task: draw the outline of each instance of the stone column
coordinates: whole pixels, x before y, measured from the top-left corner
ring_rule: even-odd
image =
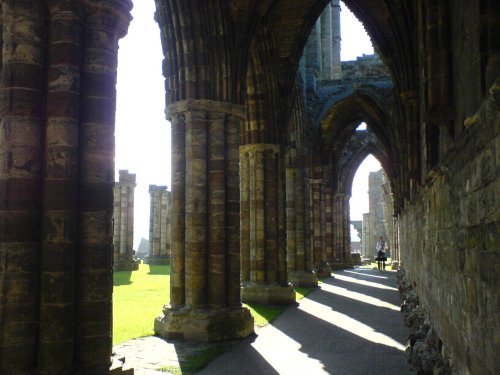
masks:
[[[349,203],[350,195],[342,193],[335,194],[334,217],[335,247],[334,251],[336,267],[344,268],[347,267],[351,267],[350,254],[350,240],[349,217]]]
[[[305,243],[305,222],[304,179],[302,170],[295,165],[295,150],[291,149],[287,158],[286,173],[286,222],[287,256],[288,279],[294,287],[316,287],[318,284],[316,273],[312,271],[309,257],[307,257]]]
[[[284,228],[280,228],[280,202],[284,203],[280,195],[285,193],[282,187],[282,171],[279,146],[268,144],[248,144],[240,147],[241,189],[241,221],[242,287],[242,301],[247,303],[270,304],[287,304],[295,302],[295,293],[292,286],[288,282],[286,274],[286,246],[280,233]]]
[[[42,79],[36,79],[46,70],[45,39],[45,13],[41,2],[2,2],[1,12],[2,32],[0,118],[0,197],[0,301],[0,374],[23,374],[34,373],[37,360],[38,339],[39,299],[40,244],[41,172],[42,137],[44,129],[44,93],[46,82]],[[58,299],[61,305],[48,307],[45,300],[41,302],[44,309],[43,313],[50,316],[70,310],[73,299],[73,293],[67,298]],[[66,273],[62,262],[50,265],[59,272],[59,279],[67,278],[72,292],[74,274]],[[72,325],[65,324],[57,327],[72,338]],[[58,335],[44,330],[42,339],[49,339]],[[62,353],[68,354],[72,359],[72,350],[65,349]],[[64,242],[56,238],[56,242]]]
[[[171,218],[172,214],[171,193],[167,190],[167,186],[149,185],[150,201],[150,216],[149,239],[149,254],[147,260],[147,264],[170,264],[171,242]]]
[[[155,319],[154,328],[156,334],[169,339],[181,339],[195,341],[215,341],[245,337],[253,332],[253,318],[248,309],[241,306],[240,291],[239,190],[239,127],[244,115],[244,107],[230,103],[207,100],[185,100],[169,104],[167,111],[172,121],[172,216],[171,301],[163,309],[163,314]]]
[[[352,268],[353,264],[351,258],[351,251],[350,228],[350,223],[349,219],[350,211],[350,198],[351,198],[350,194],[344,194],[343,199],[344,199],[343,206],[342,224],[343,232],[343,253],[342,260],[343,258],[344,267],[348,268]]]
[[[130,18],[131,2],[126,0],[108,0],[96,2],[86,2],[85,27],[83,36],[82,79],[85,85],[81,87],[79,99],[81,113],[78,132],[79,150],[78,161],[79,165],[78,208],[79,245],[77,259],[77,292],[76,328],[77,338],[76,362],[80,373],[106,373],[111,366],[112,343],[112,300],[113,278],[112,270],[113,240],[112,218],[113,214],[113,193],[115,169],[114,158],[117,54],[119,39],[126,34]]]
[[[114,118],[115,112],[116,62],[119,38],[125,35],[130,21],[131,2],[127,0],[80,1],[49,0],[43,1],[3,1],[1,8],[1,39],[0,152],[2,156],[0,179],[0,296],[0,374],[103,374],[109,372],[112,349],[112,275],[113,243],[112,228],[114,172]]]
[[[321,26],[321,80],[332,80],[332,30],[331,23],[332,19],[331,12],[331,6],[326,6],[322,13],[320,18]]]
[[[373,242],[372,235],[372,229],[371,224],[370,213],[363,213],[362,238],[362,249],[364,257],[368,258],[373,259],[374,255],[374,252],[371,246]]]
[[[324,259],[330,264],[334,260],[333,249],[333,193],[333,189],[328,186],[323,186],[323,209],[325,217],[325,221],[324,244],[325,254]]]
[[[136,174],[128,174],[128,170],[119,170],[119,181],[115,184],[114,191],[114,215],[113,226],[114,258],[114,262],[113,267],[115,271],[130,271],[138,269],[138,262],[134,258],[133,248],[134,220],[134,190],[136,186]]]
[[[322,189],[323,179],[315,179],[309,179],[310,187],[310,223],[311,243],[311,247],[313,262],[313,266],[318,278],[323,278],[331,276],[331,269],[324,256],[325,256],[323,239],[325,227],[324,222],[321,217],[325,218],[322,214]]]
[[[332,79],[337,80],[342,79],[341,56],[341,39],[340,2],[339,0],[331,0],[331,18],[332,40]]]

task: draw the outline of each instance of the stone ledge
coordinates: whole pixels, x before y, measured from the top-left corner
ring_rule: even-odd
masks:
[[[277,283],[261,282],[263,283],[248,282],[242,283],[241,294],[241,300],[245,303],[254,303],[262,305],[286,305],[295,303],[295,292],[291,284],[282,286]]]
[[[154,331],[156,335],[163,337],[167,339],[200,342],[210,342],[243,338],[246,337],[254,332],[254,320],[248,309],[244,307],[214,309],[210,308],[202,309],[175,309],[165,306],[163,310],[163,314],[155,319],[154,324]]]

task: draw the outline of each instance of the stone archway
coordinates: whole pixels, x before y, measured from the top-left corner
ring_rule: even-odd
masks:
[[[1,10],[2,46],[0,112],[0,371],[8,373],[107,373],[111,360],[111,293],[114,125],[116,58],[119,38],[126,34],[132,3],[127,0],[97,0],[32,2],[3,0]],[[321,169],[338,161],[317,159],[327,153],[315,120],[307,111],[315,105],[295,96],[313,87],[296,84],[307,39],[329,1],[198,1],[156,0],[165,56],[164,69],[168,110],[173,123],[174,160],[173,199],[173,262],[171,307],[165,311],[164,331],[172,337],[212,340],[244,336],[252,331],[251,318],[240,299],[239,170],[240,129],[270,123],[259,142],[269,155],[265,164],[276,168],[267,185],[280,192],[274,211],[280,233],[285,233],[286,154],[295,148],[295,164],[304,180],[304,246],[327,258],[321,235],[330,233],[332,220],[317,207],[334,200],[323,177],[332,171]],[[498,152],[498,93],[499,5],[487,0],[401,2],[346,0],[346,5],[362,20],[393,80],[392,106],[381,126],[371,126],[393,163],[393,183],[402,265],[434,328],[438,351],[448,353],[459,372],[498,373],[494,352],[498,327],[492,311],[496,309],[498,250],[498,175],[494,157]],[[266,73],[252,87],[247,79],[249,70],[258,68],[261,64],[272,62],[273,75]],[[329,141],[338,157],[350,134],[341,126]],[[248,94],[261,84],[257,98],[263,105],[249,106]],[[348,128],[358,119],[352,111],[343,123]],[[288,268],[280,258],[279,267],[281,282]],[[287,246],[283,235],[272,232],[282,247]],[[198,330],[186,323],[199,322],[204,328]],[[246,121],[249,107],[256,121]]]

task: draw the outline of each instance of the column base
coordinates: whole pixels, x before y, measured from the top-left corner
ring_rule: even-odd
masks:
[[[139,269],[139,261],[136,259],[121,259],[119,260],[114,262],[113,269],[115,271],[135,271]]]
[[[354,264],[352,262],[344,261],[336,261],[338,262],[333,262],[329,263],[329,265],[332,271],[339,270],[349,269],[353,269],[354,268]]]
[[[295,287],[309,288],[313,288],[318,286],[318,278],[315,272],[298,271],[288,272],[288,278],[290,283]]]
[[[200,342],[211,342],[243,338],[246,337],[254,332],[254,320],[248,309],[244,307],[226,308],[217,309],[213,308],[199,309],[175,309],[165,306],[163,309],[163,314],[156,318],[154,322],[154,331],[156,335],[163,337],[167,339]]]
[[[169,265],[170,263],[170,256],[166,256],[154,257],[147,256],[149,257],[146,257],[145,262],[146,264],[155,265]]]
[[[330,277],[332,272],[332,268],[330,266],[328,262],[322,261],[317,267],[315,271],[318,278],[319,279]]]
[[[295,296],[295,292],[291,284],[283,286],[276,283],[272,283],[264,282],[260,283],[248,282],[243,282],[241,290],[241,298],[243,303],[253,303],[261,305],[281,305],[292,304],[296,302]]]

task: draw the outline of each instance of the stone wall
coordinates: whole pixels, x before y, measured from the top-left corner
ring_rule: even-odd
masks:
[[[376,54],[370,55],[364,55],[359,57],[355,60],[351,61],[344,61],[341,63],[342,67],[342,79],[389,79],[390,75],[387,68]]]
[[[479,112],[466,122],[471,126],[465,129],[453,147],[449,149],[439,169],[434,170],[420,191],[416,200],[407,207],[400,219],[400,243],[405,245],[401,250],[403,266],[422,305],[428,313],[439,337],[445,343],[452,366],[458,373],[487,374],[500,373],[498,332],[500,332],[500,322],[498,318],[500,275],[497,268],[500,263],[500,249],[498,197],[499,187],[500,145],[499,89],[498,84],[491,92],[497,97],[491,96],[483,103]]]

